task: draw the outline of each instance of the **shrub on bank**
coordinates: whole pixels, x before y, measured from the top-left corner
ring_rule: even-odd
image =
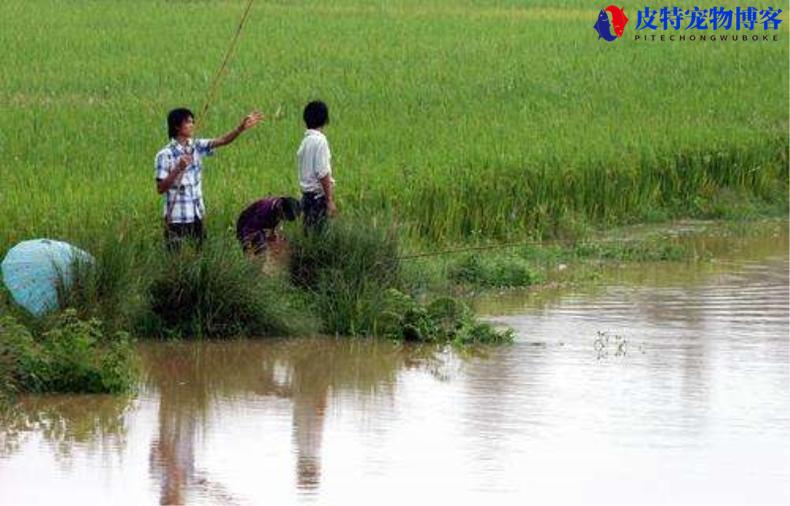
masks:
[[[105,333],[101,322],[95,319],[85,320],[78,318],[76,310],[68,309],[49,320],[49,329],[33,334],[10,315],[0,316],[0,389],[5,390],[6,395],[20,392],[63,392],[116,393],[131,390],[136,374],[136,361],[131,338],[125,332]]]

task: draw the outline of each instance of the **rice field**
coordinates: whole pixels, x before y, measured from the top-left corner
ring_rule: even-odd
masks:
[[[207,161],[204,182],[210,235],[230,231],[241,208],[261,195],[298,193],[294,156],[302,136],[301,108],[310,99],[321,98],[330,105],[331,123],[327,132],[332,147],[338,205],[342,214],[395,222],[416,242],[482,241],[572,234],[579,228],[692,216],[721,217],[753,213],[786,213],[788,182],[788,36],[786,12],[776,42],[718,43],[651,43],[632,40],[638,5],[624,5],[631,20],[624,37],[611,44],[599,40],[592,28],[601,5],[580,1],[407,0],[257,1],[214,102],[200,122],[199,136],[212,137],[232,128],[248,110],[260,109],[271,118]],[[177,105],[199,110],[245,6],[243,1],[124,1],[4,0],[0,60],[0,252],[18,240],[44,236],[77,241],[109,229],[160,237],[161,203],[154,186],[153,158],[166,141],[165,115]],[[671,4],[688,7],[722,4],[701,0]],[[784,7],[762,1],[748,5]]]

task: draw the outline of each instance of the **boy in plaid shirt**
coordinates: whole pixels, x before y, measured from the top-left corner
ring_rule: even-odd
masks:
[[[193,139],[194,115],[189,109],[180,108],[170,111],[167,118],[170,141],[156,156],[155,163],[157,190],[159,194],[164,194],[165,239],[168,249],[177,250],[184,239],[194,239],[199,246],[205,237],[203,226],[205,210],[202,192],[202,159],[213,154],[215,148],[230,144],[243,132],[253,127],[261,120],[262,116],[259,112],[253,112],[247,115],[235,129],[215,139]]]

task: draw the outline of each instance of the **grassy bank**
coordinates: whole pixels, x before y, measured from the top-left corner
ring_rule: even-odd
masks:
[[[283,110],[282,119],[264,123],[207,163],[205,185],[211,234],[226,231],[246,204],[264,194],[296,193],[294,154],[302,135],[301,109],[308,99],[319,96],[329,103],[333,117],[328,132],[334,155],[341,211],[399,224],[404,234],[417,241],[452,243],[457,241],[570,236],[585,228],[683,217],[722,218],[787,211],[788,46],[787,20],[780,26],[778,43],[640,43],[627,36],[611,45],[598,40],[592,28],[599,7],[582,1],[402,0],[383,2],[303,0],[289,3],[258,1],[201,134],[216,135],[231,127],[248,109]],[[159,234],[159,201],[153,187],[153,155],[165,143],[164,118],[169,108],[184,104],[198,110],[244,6],[241,2],[70,2],[36,0],[7,2],[0,60],[5,70],[0,77],[0,143],[3,152],[0,251],[19,240],[36,236],[73,238],[83,230],[100,231],[123,222],[154,237]],[[171,72],[173,47],[154,33],[196,49]],[[705,0],[677,3],[680,7],[719,5]],[[56,56],[69,49],[69,66]],[[631,35],[637,17],[629,10]]]
[[[96,254],[96,268],[77,273],[71,290],[61,292],[61,303],[71,309],[36,320],[23,313],[3,294],[0,310],[0,397],[27,391],[120,391],[129,387],[134,376],[134,356],[127,331],[138,337],[195,339],[240,336],[306,336],[318,333],[341,336],[379,337],[400,341],[461,344],[510,342],[515,336],[476,319],[464,297],[487,291],[531,287],[537,290],[564,284],[597,281],[603,269],[625,263],[646,262],[709,261],[721,252],[740,247],[740,238],[758,234],[786,239],[786,220],[763,220],[755,222],[684,223],[671,227],[636,227],[614,230],[573,242],[529,243],[469,253],[456,253],[413,259],[404,258],[393,230],[352,222],[337,221],[325,235],[304,237],[297,233],[291,238],[291,260],[287,270],[271,274],[261,259],[244,258],[238,245],[221,237],[208,242],[200,254],[188,247],[179,255],[166,255],[162,245],[144,247],[130,237],[119,243],[106,240],[80,245]]]
[[[310,336],[320,333],[354,337],[379,337],[402,341],[415,341],[445,344],[499,343],[512,341],[514,335],[478,321],[464,302],[441,297],[426,305],[400,290],[407,286],[399,267],[397,235],[366,223],[338,221],[331,223],[323,233],[292,236],[289,272],[268,272],[265,258],[245,257],[235,239],[219,237],[207,241],[200,250],[187,243],[178,253],[168,253],[162,244],[147,244],[138,238],[112,239],[112,235],[81,246],[94,255],[95,263],[73,263],[70,284],[59,286],[59,306],[66,309],[35,318],[5,296],[0,311],[0,393],[4,400],[14,392],[116,392],[130,388],[134,374],[134,357],[129,335],[159,339],[188,339],[283,336]]]
[[[414,284],[402,270],[400,242],[394,228],[383,228],[372,223],[339,219],[332,222],[323,233],[304,235],[299,227],[292,227],[287,266],[272,269],[268,257],[246,257],[234,237],[222,236],[208,239],[200,250],[189,244],[176,253],[167,252],[162,241],[149,241],[143,236],[104,234],[95,240],[85,239],[77,244],[96,258],[93,264],[75,263],[72,267],[72,283],[58,288],[59,306],[74,311],[75,316],[83,320],[99,319],[110,332],[126,331],[143,338],[166,339],[200,339],[207,338],[328,335],[404,338],[439,342],[481,340],[470,336],[456,336],[451,332],[421,333],[421,338],[408,337],[397,332],[397,321],[408,323],[407,314],[423,311],[422,302],[413,299],[410,290]],[[11,313],[39,333],[52,327],[58,312],[36,320],[6,296],[0,310]],[[478,325],[460,301],[454,312],[458,330]],[[442,297],[438,290],[431,298]]]

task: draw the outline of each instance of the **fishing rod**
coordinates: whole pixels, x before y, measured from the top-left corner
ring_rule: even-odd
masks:
[[[195,120],[193,135],[197,132],[203,117],[207,115],[209,107],[215,96],[221,79],[228,64],[251,11],[252,6],[255,0],[248,0],[230,44],[218,69],[214,76],[211,86],[198,116]],[[165,220],[167,224],[171,224],[172,212],[176,199],[174,198],[168,204]],[[194,147],[193,140],[189,139],[185,150],[186,154],[190,155],[194,153]],[[186,168],[172,185],[178,189],[181,185]]]

